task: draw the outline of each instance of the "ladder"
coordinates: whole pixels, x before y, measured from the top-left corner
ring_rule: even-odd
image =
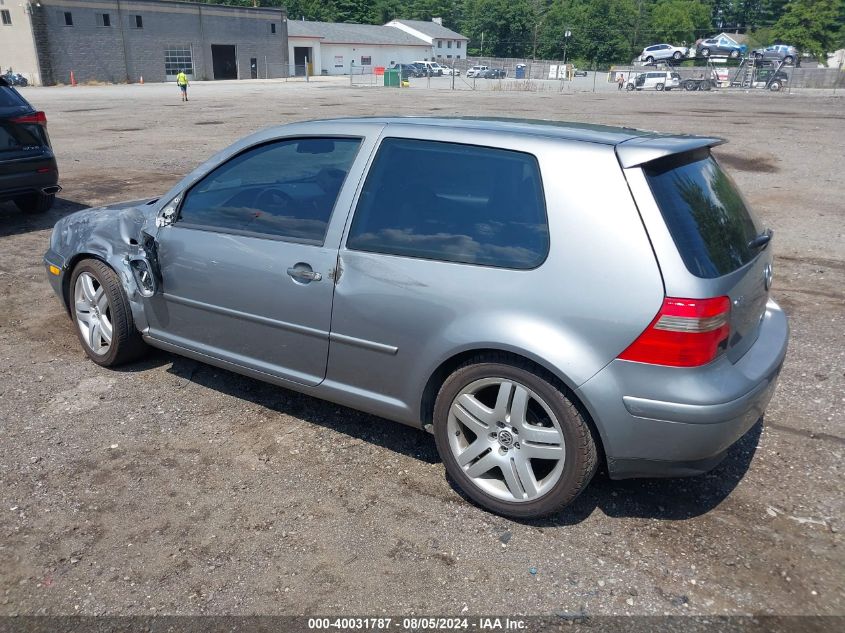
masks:
[[[756,72],[756,61],[753,57],[746,55],[740,62],[733,77],[730,82],[731,87],[752,88],[754,83]]]

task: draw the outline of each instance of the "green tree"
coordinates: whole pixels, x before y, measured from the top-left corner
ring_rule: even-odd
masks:
[[[567,59],[578,58],[602,63],[618,61],[630,61],[635,51],[635,32],[639,16],[637,0],[556,0],[549,11],[543,40],[540,50],[544,57],[558,59],[562,58],[565,43],[567,50]],[[563,37],[568,29],[572,33],[570,38]]]
[[[840,41],[842,30],[843,0],[794,0],[787,5],[785,13],[775,24],[772,31],[774,37],[778,40],[795,46],[803,51],[812,53],[821,63],[826,64],[827,52],[833,49]]]
[[[658,0],[652,8],[650,21],[651,43],[664,42],[677,45],[682,43],[691,44],[698,38],[707,36],[710,29],[711,10],[708,4],[690,0]]]

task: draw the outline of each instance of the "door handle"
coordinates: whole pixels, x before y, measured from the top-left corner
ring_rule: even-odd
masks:
[[[321,273],[313,271],[308,264],[299,263],[294,266],[287,269],[287,274],[295,281],[301,283],[309,283],[312,281],[320,281],[322,277]]]

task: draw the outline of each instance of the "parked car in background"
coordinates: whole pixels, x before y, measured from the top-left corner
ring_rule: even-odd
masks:
[[[784,45],[775,45],[764,48],[752,50],[752,54],[757,61],[784,61],[787,65],[797,64],[800,59],[800,55],[798,49],[792,46]]]
[[[413,64],[396,63],[393,67],[393,69],[399,70],[400,74],[403,79],[414,77],[421,77],[425,75],[421,68]]]
[[[441,66],[443,69],[443,74],[447,76],[461,76],[461,72],[459,69],[447,66]]]
[[[789,76],[785,71],[781,70],[775,72],[775,67],[768,65],[763,67],[756,69],[754,87],[764,87],[774,92],[780,91],[786,85],[789,80]]]
[[[433,76],[443,76],[443,70],[441,66],[437,62],[427,61],[416,61],[412,63],[422,71],[424,75]]]
[[[477,77],[482,72],[488,70],[488,66],[484,65],[473,65],[467,72],[466,76],[469,78],[473,77]]]
[[[574,77],[587,77],[587,71],[581,69],[575,68],[574,67],[573,72]]]
[[[362,118],[304,122],[262,130],[215,154],[160,197],[79,211],[56,222],[44,260],[49,281],[70,318],[83,350],[94,363],[110,368],[139,358],[149,345],[431,432],[448,475],[475,503],[504,516],[530,518],[557,512],[583,492],[599,466],[613,478],[693,475],[711,470],[766,411],[788,348],[788,318],[769,295],[772,278],[771,233],[760,224],[710,151],[721,139],[647,132],[593,125],[478,119]],[[568,180],[583,186],[560,186],[561,166]],[[305,443],[299,449],[319,454],[320,445]],[[347,476],[326,467],[324,478]],[[408,173],[419,185],[409,190]]]
[[[739,45],[723,36],[715,38],[711,38],[699,41],[696,46],[696,55],[699,57],[712,57],[710,56],[737,58],[741,56],[748,48],[744,45]]]
[[[495,79],[501,78],[505,78],[507,74],[506,70],[501,68],[490,68],[480,72],[477,76],[480,78]]]
[[[627,90],[642,90],[653,89],[657,91],[669,90],[680,87],[680,74],[676,72],[666,71],[650,71],[641,73],[632,81],[628,80]]]
[[[27,212],[45,212],[52,207],[56,194],[62,189],[58,184],[58,168],[47,131],[47,119],[45,113],[37,110],[24,99],[17,90],[0,77],[0,202],[12,200],[20,210]]]
[[[679,47],[663,43],[665,44],[657,44],[644,48],[639,58],[641,62],[652,63],[656,61],[673,59],[679,61],[688,56],[689,49],[686,47]]]

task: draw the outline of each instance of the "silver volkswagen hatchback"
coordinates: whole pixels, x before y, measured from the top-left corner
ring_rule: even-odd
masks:
[[[198,167],[163,197],[80,211],[57,222],[45,260],[49,279],[71,317],[85,353],[98,365],[111,366],[134,360],[150,345],[432,432],[447,471],[471,500],[496,513],[523,518],[550,514],[569,504],[588,484],[600,462],[613,478],[692,475],[708,471],[762,415],[772,394],[788,346],[787,318],[769,296],[772,274],[771,231],[762,228],[709,150],[721,140],[587,125],[500,120],[375,118],[306,122],[268,129],[243,139]]]

